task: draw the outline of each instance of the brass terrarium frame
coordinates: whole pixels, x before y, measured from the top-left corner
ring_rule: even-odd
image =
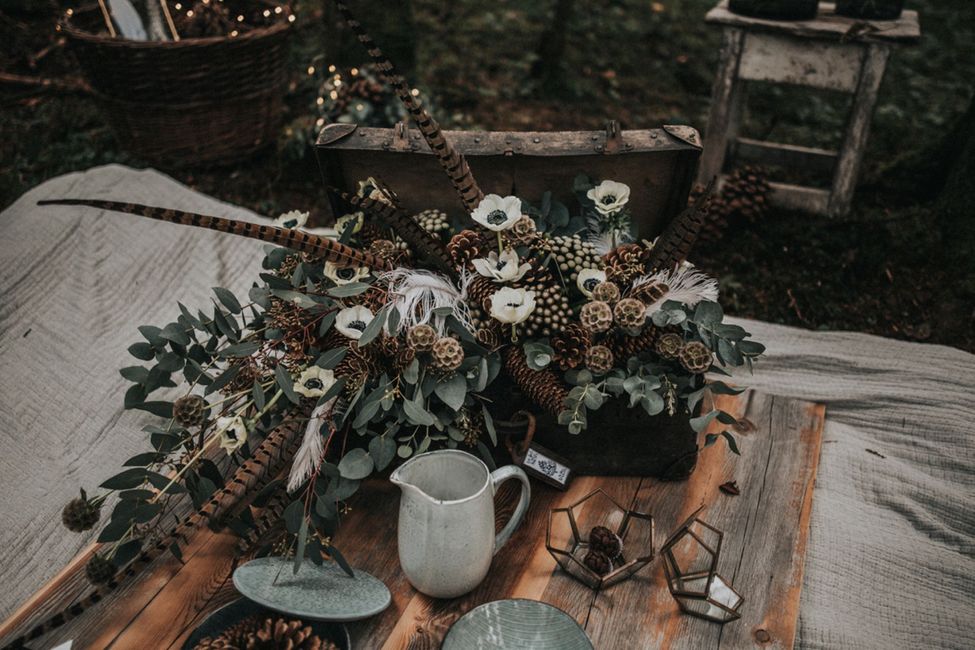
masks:
[[[699,515],[704,509],[703,505],[693,513],[665,542],[661,549],[669,590],[683,612],[715,622],[726,623],[741,618],[740,608],[744,601],[743,596],[732,587],[731,582],[716,572],[724,533],[700,519]],[[680,551],[689,546],[695,547],[708,558],[703,565],[680,557]]]
[[[608,495],[601,489],[597,488],[575,503],[565,508],[556,508],[551,510],[546,535],[546,547],[558,564],[570,575],[592,589],[599,590],[613,585],[631,576],[654,559],[654,521],[652,515],[626,509]],[[585,565],[581,559],[581,551],[589,548],[589,541],[579,528],[577,514],[588,502],[597,497],[601,497],[608,501],[616,510],[622,513],[622,519],[614,532],[625,544],[627,535],[633,523],[649,527],[649,541],[645,549],[639,549],[640,555],[624,562],[605,575],[600,575]],[[562,548],[553,544],[552,533],[556,519],[561,516],[565,516],[570,526],[571,536],[566,547]]]

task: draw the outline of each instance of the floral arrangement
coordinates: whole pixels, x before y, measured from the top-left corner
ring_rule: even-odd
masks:
[[[488,387],[517,388],[540,411],[551,413],[573,435],[586,429],[588,413],[617,398],[649,414],[684,414],[698,432],[714,419],[731,424],[733,417],[716,409],[697,416],[704,394],[738,392],[720,381],[706,381],[704,373],[749,364],[764,351],[740,326],[723,322],[716,281],[685,261],[704,220],[706,197],[684,212],[654,241],[638,240],[632,232],[630,190],[624,183],[577,177],[573,187],[579,206],[573,211],[547,194],[535,206],[515,196],[483,195],[463,160],[350,15],[346,18],[373,54],[442,163],[466,208],[457,228],[441,210],[406,215],[392,189],[370,178],[353,195],[337,192],[350,208],[336,223],[336,240],[303,231],[308,215],[297,211],[283,215],[270,227],[157,208],[74,199],[50,203],[90,205],[267,240],[262,271],[244,299],[219,286],[210,307],[192,310],[181,304],[173,322],[139,328],[141,339],[128,349],[140,363],[119,371],[132,385],[125,394],[125,407],[157,414],[163,421],[145,426],[152,449],[125,462],[126,469],[105,481],[96,495],[83,492],[62,511],[64,524],[75,532],[94,528],[109,494],[119,497],[98,539],[105,544],[87,567],[93,582],[110,582],[122,566],[147,556],[147,549],[179,550],[179,536],[164,530],[185,497],[212,517],[218,500],[243,484],[260,492],[254,501],[283,521],[288,533],[280,550],[318,562],[329,556],[349,570],[332,540],[348,501],[363,480],[400,460],[439,447],[470,449],[492,464],[492,447],[498,444]],[[247,507],[221,509],[221,521],[247,537],[264,528]],[[731,433],[723,433],[733,451],[737,451]]]

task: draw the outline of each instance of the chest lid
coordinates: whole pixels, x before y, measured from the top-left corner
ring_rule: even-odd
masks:
[[[547,190],[575,214],[578,205],[573,193],[573,181],[579,173],[597,180],[613,180],[627,184],[631,188],[630,203],[637,238],[654,238],[686,205],[701,148],[699,133],[689,126],[667,126],[657,129],[620,131],[615,122],[610,122],[605,131],[522,132],[447,131],[443,134],[466,159],[484,194],[516,195],[537,207]],[[316,144],[316,151],[326,185],[347,191],[356,191],[359,182],[371,176],[380,179],[396,193],[406,211],[414,213],[435,207],[453,216],[465,213],[464,207],[420,132],[400,124],[393,128],[372,128],[349,124],[332,124],[323,128]],[[332,212],[336,217],[345,210],[333,202]]]

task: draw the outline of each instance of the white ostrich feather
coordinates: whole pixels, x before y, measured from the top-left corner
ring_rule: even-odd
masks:
[[[428,324],[434,327],[440,336],[446,335],[446,314],[437,312],[446,307],[462,326],[470,331],[474,331],[469,311],[465,301],[467,289],[471,276],[466,273],[462,274],[460,287],[455,286],[446,277],[429,271],[399,268],[383,273],[379,278],[380,283],[387,284],[390,297],[390,302],[399,314],[399,320],[395,334],[419,324]]]
[[[715,279],[698,270],[693,265],[681,265],[672,270],[662,270],[650,275],[640,277],[635,280],[632,285],[634,289],[648,283],[662,283],[668,287],[668,291],[656,301],[647,307],[647,317],[660,310],[663,304],[668,301],[674,301],[689,306],[693,306],[702,301],[716,301],[718,297],[718,284]]]
[[[320,430],[323,423],[332,415],[331,411],[336,401],[337,396],[315,408],[311,415],[306,427],[301,445],[294,457],[289,475],[287,487],[288,492],[294,492],[320,467],[324,454],[324,443]]]
[[[602,219],[597,216],[589,216],[587,219],[587,228],[588,234],[585,238],[586,242],[594,245],[598,255],[605,255],[617,247],[623,244],[633,242],[633,237],[628,228],[617,228],[609,227]]]

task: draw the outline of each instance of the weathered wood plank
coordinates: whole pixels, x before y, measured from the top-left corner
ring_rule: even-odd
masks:
[[[720,61],[713,86],[706,134],[697,177],[699,183],[705,184],[722,172],[727,149],[729,134],[736,131],[741,112],[743,85],[738,79],[738,69],[745,36],[744,30],[728,28],[724,30]]]
[[[868,137],[874,108],[890,51],[889,45],[874,44],[869,46],[864,57],[851,113],[835,170],[832,195],[829,202],[828,211],[831,216],[841,216],[848,211],[851,203]]]
[[[717,569],[745,596],[741,620],[723,626],[681,614],[667,589],[662,564],[658,560],[642,580],[631,580],[628,587],[615,587],[597,596],[586,628],[599,647],[664,648],[739,648],[771,643],[780,648],[793,647],[811,500],[823,425],[823,406],[750,393],[745,401],[721,398],[720,405],[755,425],[751,432],[740,434],[741,458],[720,447],[706,450],[692,479],[677,486],[644,479],[636,498],[637,507],[653,511],[660,534],[658,544],[698,506],[707,505],[702,518],[726,533]],[[736,497],[719,492],[718,485],[736,479],[742,494]],[[639,630],[639,641],[634,641],[634,631]]]
[[[758,30],[807,38],[838,41],[846,37],[855,23],[862,22],[857,19],[836,15],[834,3],[820,2],[819,14],[813,20],[801,21],[778,21],[751,17],[733,13],[728,8],[728,0],[722,0],[719,4],[708,12],[705,18],[706,22],[751,30]],[[855,39],[867,42],[916,42],[920,37],[920,27],[917,11],[905,10],[899,19],[891,21],[869,21],[875,30],[867,30]]]
[[[776,166],[809,170],[825,173],[832,173],[836,163],[837,152],[825,149],[757,140],[743,137],[738,137],[733,146],[732,154],[736,159]]]
[[[776,182],[769,182],[771,192],[769,198],[772,205],[786,209],[822,215],[827,214],[830,196],[829,190]]]
[[[842,92],[851,92],[856,88],[863,54],[863,45],[816,41],[760,32],[750,32],[745,39],[738,72],[740,79],[746,80],[788,84]]]

